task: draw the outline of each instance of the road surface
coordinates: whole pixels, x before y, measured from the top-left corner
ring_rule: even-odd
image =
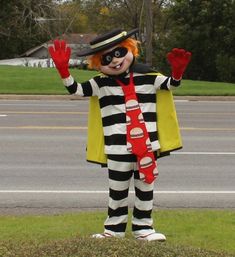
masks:
[[[107,192],[108,188],[106,169],[102,169],[97,165],[86,163],[85,158],[88,100],[72,100],[68,101],[60,100],[0,100],[0,213],[23,213],[40,212],[44,213],[71,210],[106,208],[108,196]],[[155,185],[154,200],[155,208],[235,208],[235,101],[176,101],[178,115],[183,138],[184,147],[170,156],[159,160],[159,166],[160,176]],[[134,195],[132,186],[130,194],[130,207],[132,204]]]

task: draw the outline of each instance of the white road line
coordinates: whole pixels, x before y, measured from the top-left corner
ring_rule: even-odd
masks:
[[[41,102],[41,100],[27,100],[25,101],[30,101],[32,102],[25,103],[0,103],[0,106],[24,106],[29,107],[31,106],[36,107],[34,106],[41,107],[72,107],[77,106],[77,102],[75,101],[73,102],[65,100],[64,104],[60,104],[61,101],[55,101],[49,100],[48,102],[50,103],[41,104],[43,103],[38,103],[36,102]],[[79,103],[83,103],[84,102],[85,104],[89,103],[85,100],[83,100]],[[22,100],[16,100],[20,102]],[[3,100],[5,101],[7,102],[8,100]],[[0,98],[1,102],[4,101],[2,100],[1,100]],[[55,103],[56,102],[58,103]]]
[[[235,152],[172,152],[172,154],[179,155],[235,155]]]
[[[4,111],[5,113],[10,114],[36,114],[34,115],[38,114],[53,115],[68,115],[66,114],[71,115],[82,114],[86,115],[89,113],[87,112],[82,112],[76,111],[78,112],[72,111]]]
[[[0,114],[0,117],[6,117],[8,115],[4,114]]]
[[[87,130],[87,127],[83,126],[10,126],[2,126],[4,127],[0,127],[1,130],[11,129],[24,130]]]
[[[186,103],[190,101],[186,99],[175,99],[174,102],[183,103],[185,103],[186,101]]]
[[[209,131],[222,132],[226,131],[230,132],[235,131],[235,128],[218,128],[220,127],[214,128],[216,127],[211,128],[195,127],[181,127],[180,129],[183,131],[207,131],[205,132]]]
[[[103,190],[0,190],[0,194],[107,194],[110,192]],[[154,194],[235,194],[235,191],[189,191],[175,190],[177,191],[172,190],[170,191],[154,191]],[[130,191],[131,194],[135,193],[134,191]]]

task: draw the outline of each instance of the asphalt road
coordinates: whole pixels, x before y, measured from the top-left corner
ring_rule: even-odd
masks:
[[[108,188],[106,169],[102,169],[97,165],[85,162],[86,135],[88,100],[72,100],[68,101],[60,100],[0,100],[0,214],[9,213],[56,213],[62,211],[77,211],[83,209],[106,208],[108,196],[107,192]],[[160,176],[155,185],[154,204],[157,208],[235,208],[235,101],[176,101],[176,105],[183,138],[184,148],[168,157],[163,158],[159,160],[159,166]],[[130,206],[132,206],[134,194],[130,192]]]

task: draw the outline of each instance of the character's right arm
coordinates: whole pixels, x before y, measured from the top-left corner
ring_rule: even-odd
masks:
[[[71,53],[71,48],[67,46],[65,41],[55,40],[54,45],[49,47],[49,52],[61,77],[66,88],[69,92],[70,94],[74,94],[82,96],[88,96],[97,95],[96,88],[97,90],[96,83],[92,80],[88,81],[81,84],[76,82],[72,76],[70,75],[69,68],[69,61]]]
[[[68,78],[62,79],[64,85],[70,94],[73,94],[81,96],[91,96],[98,95],[97,89],[98,87],[94,79],[90,79],[89,81],[81,83],[81,84],[75,81],[73,77],[70,75]]]

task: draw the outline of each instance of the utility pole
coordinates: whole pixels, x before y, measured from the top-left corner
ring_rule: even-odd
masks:
[[[152,18],[152,0],[142,0],[145,2],[146,18],[146,46],[146,63],[151,66],[152,66],[152,33],[153,29]]]

